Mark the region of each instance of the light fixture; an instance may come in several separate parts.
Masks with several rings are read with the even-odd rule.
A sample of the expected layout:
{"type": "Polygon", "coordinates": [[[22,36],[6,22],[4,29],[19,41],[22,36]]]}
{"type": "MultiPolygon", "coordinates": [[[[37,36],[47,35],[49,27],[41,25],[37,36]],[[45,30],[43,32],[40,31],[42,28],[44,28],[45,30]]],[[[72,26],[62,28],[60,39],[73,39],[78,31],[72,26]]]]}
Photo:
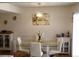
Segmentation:
{"type": "Polygon", "coordinates": [[[33,5],[31,6],[36,6],[40,7],[41,6],[45,6],[47,4],[43,2],[34,2],[36,3],[33,2],[29,4],[33,5]]]}

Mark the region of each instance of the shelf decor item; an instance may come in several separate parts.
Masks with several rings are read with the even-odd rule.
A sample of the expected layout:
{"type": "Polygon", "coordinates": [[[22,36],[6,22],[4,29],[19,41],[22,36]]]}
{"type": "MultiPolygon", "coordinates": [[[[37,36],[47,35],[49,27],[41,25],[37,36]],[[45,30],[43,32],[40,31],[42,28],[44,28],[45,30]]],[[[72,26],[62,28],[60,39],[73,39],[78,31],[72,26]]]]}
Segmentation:
{"type": "Polygon", "coordinates": [[[56,37],[61,37],[61,35],[60,34],[56,34],[56,37]]]}
{"type": "Polygon", "coordinates": [[[33,14],[32,21],[33,25],[49,25],[48,18],[48,14],[46,13],[42,13],[38,12],[40,13],[33,14]]]}
{"type": "Polygon", "coordinates": [[[61,33],[61,37],[64,37],[64,33],[61,33]]]}
{"type": "Polygon", "coordinates": [[[70,37],[70,33],[68,31],[67,33],[67,37],[70,37]]]}

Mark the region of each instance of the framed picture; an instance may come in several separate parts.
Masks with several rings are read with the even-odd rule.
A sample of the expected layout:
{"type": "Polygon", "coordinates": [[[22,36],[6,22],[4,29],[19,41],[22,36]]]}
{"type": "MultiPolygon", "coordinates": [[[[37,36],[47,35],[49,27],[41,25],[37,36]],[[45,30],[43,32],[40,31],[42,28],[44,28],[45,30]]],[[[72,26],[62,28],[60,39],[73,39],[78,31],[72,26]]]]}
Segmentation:
{"type": "Polygon", "coordinates": [[[34,25],[48,25],[49,23],[48,18],[48,14],[46,13],[35,13],[37,14],[33,14],[32,19],[33,26],[34,25]]]}

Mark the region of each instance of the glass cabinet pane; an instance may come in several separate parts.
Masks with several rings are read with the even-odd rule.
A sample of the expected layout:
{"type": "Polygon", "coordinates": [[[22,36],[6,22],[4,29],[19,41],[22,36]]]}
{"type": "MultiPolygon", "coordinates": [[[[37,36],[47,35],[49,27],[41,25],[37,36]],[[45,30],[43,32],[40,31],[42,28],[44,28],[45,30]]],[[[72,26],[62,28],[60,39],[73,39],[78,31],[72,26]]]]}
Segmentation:
{"type": "Polygon", "coordinates": [[[0,35],[0,47],[3,47],[3,37],[4,36],[0,35]]]}
{"type": "Polygon", "coordinates": [[[9,35],[5,35],[5,47],[9,47],[9,39],[10,39],[9,35]]]}
{"type": "Polygon", "coordinates": [[[68,47],[69,43],[67,42],[65,42],[64,45],[66,47],[68,47]]]}
{"type": "Polygon", "coordinates": [[[69,42],[64,42],[64,52],[68,52],[68,50],[69,42]]]}
{"type": "Polygon", "coordinates": [[[66,48],[68,47],[64,48],[64,52],[68,52],[68,48],[66,48]]]}

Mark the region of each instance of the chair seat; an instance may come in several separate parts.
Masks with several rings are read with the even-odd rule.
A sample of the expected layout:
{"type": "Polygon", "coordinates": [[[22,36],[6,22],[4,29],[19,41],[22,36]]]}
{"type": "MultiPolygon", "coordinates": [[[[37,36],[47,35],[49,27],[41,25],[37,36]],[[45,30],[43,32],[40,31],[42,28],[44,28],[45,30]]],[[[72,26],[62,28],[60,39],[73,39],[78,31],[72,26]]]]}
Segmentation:
{"type": "Polygon", "coordinates": [[[28,49],[19,49],[20,51],[24,51],[25,52],[30,53],[28,49]]]}
{"type": "Polygon", "coordinates": [[[41,57],[43,54],[43,52],[41,52],[41,57]]]}
{"type": "Polygon", "coordinates": [[[49,57],[49,55],[47,54],[43,54],[42,57],[49,57]]]}
{"type": "Polygon", "coordinates": [[[50,52],[49,50],[49,55],[59,53],[61,52],[57,50],[51,50],[50,52]]]}

